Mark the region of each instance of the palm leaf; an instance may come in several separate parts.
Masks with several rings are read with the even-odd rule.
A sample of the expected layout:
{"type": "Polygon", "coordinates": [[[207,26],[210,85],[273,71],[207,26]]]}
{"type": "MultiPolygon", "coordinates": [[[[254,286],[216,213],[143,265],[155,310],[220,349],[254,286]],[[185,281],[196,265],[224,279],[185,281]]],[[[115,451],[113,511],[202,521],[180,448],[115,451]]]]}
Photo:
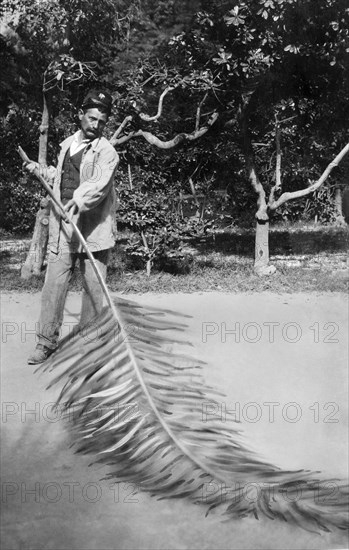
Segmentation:
{"type": "MultiPolygon", "coordinates": [[[[56,372],[52,384],[64,382],[58,401],[68,413],[74,411],[73,429],[78,452],[94,454],[97,462],[112,467],[107,478],[134,482],[140,489],[162,498],[186,497],[197,503],[206,503],[210,509],[222,508],[228,517],[262,516],[291,522],[311,531],[328,531],[333,528],[348,529],[348,485],[338,480],[322,480],[314,473],[303,471],[284,471],[264,461],[248,448],[233,418],[223,424],[213,419],[208,423],[202,421],[203,406],[208,402],[212,405],[218,392],[208,386],[198,372],[201,363],[188,355],[176,352],[174,347],[185,343],[183,335],[187,329],[182,316],[170,311],[140,306],[132,301],[117,299],[114,303],[86,242],[78,228],[67,216],[62,205],[37,170],[37,176],[66,222],[71,224],[73,230],[85,250],[105,294],[108,305],[94,320],[91,326],[82,328],[62,341],[57,350],[44,365],[44,370],[56,372]],[[130,326],[136,328],[129,339],[130,326]]],[[[24,162],[30,162],[23,150],[18,148],[24,162]]]]}
{"type": "Polygon", "coordinates": [[[169,311],[143,306],[131,301],[117,298],[112,307],[105,308],[92,324],[67,337],[42,368],[54,374],[52,384],[64,384],[57,402],[73,417],[74,440],[78,452],[94,455],[94,462],[107,465],[110,469],[106,479],[131,482],[158,498],[189,498],[195,503],[207,504],[208,511],[218,508],[229,518],[250,516],[276,518],[296,524],[310,531],[327,531],[334,527],[341,529],[347,528],[347,485],[337,480],[322,480],[318,474],[305,471],[284,471],[266,462],[249,449],[235,420],[231,417],[224,423],[214,419],[203,422],[202,413],[207,403],[214,404],[221,394],[206,384],[200,372],[201,362],[182,352],[187,328],[184,317],[169,311]],[[129,326],[134,328],[129,335],[129,326]]]}

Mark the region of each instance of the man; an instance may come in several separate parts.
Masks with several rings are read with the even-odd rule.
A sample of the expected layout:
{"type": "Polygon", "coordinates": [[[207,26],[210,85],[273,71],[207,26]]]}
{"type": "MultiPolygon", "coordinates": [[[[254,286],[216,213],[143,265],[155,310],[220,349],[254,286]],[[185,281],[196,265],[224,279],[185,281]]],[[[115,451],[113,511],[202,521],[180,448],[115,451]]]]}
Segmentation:
{"type": "MultiPolygon", "coordinates": [[[[79,112],[80,130],[62,142],[57,167],[54,171],[53,193],[63,204],[68,216],[77,224],[89,247],[104,278],[106,274],[109,251],[114,246],[115,206],[114,173],[118,164],[119,158],[114,147],[101,135],[111,113],[112,99],[108,92],[92,91],[87,95],[79,112]]],[[[103,308],[103,292],[91,264],[68,224],[63,221],[53,203],[51,207],[49,234],[49,251],[46,277],[42,293],[37,345],[33,353],[28,360],[28,364],[39,364],[46,360],[56,348],[63,317],[64,308],[69,282],[76,262],[79,258],[83,284],[83,291],[80,321],[80,326],[87,324],[103,308]]],[[[31,172],[40,167],[36,163],[31,162],[24,167],[31,172]]]]}

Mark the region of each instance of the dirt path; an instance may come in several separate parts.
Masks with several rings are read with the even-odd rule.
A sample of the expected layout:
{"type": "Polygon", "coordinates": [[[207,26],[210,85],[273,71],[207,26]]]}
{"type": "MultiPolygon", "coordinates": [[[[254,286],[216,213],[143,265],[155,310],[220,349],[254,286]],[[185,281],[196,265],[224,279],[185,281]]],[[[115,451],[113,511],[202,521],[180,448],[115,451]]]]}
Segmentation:
{"type": "MultiPolygon", "coordinates": [[[[132,496],[132,484],[121,484],[114,489],[101,479],[105,470],[88,466],[90,459],[73,454],[62,418],[52,416],[50,406],[57,394],[57,389],[44,390],[50,377],[33,374],[34,368],[26,365],[26,358],[35,344],[34,330],[39,310],[39,294],[3,294],[2,299],[2,360],[1,371],[2,395],[2,546],[4,550],[191,549],[299,549],[346,548],[346,537],[339,533],[315,535],[283,523],[250,519],[221,523],[216,516],[204,518],[205,509],[182,500],[177,502],[157,501],[142,493],[132,496]]],[[[322,470],[327,477],[347,477],[348,451],[348,394],[347,361],[348,344],[347,297],[338,294],[276,295],[267,294],[239,295],[206,294],[144,295],[136,300],[172,308],[192,315],[188,337],[194,344],[196,353],[209,364],[204,370],[206,380],[226,393],[220,412],[223,418],[225,408],[237,411],[250,445],[268,460],[284,468],[305,468],[322,470]]],[[[69,294],[64,331],[68,330],[79,312],[80,295],[69,294]]]]}

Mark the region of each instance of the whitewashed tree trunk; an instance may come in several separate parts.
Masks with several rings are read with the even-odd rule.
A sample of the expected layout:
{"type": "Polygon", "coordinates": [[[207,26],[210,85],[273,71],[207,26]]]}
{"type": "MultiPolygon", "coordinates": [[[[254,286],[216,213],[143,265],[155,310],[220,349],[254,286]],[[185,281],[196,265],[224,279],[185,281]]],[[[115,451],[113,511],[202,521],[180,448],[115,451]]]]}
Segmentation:
{"type": "Polygon", "coordinates": [[[40,275],[46,254],[49,230],[49,212],[50,210],[49,199],[44,198],[41,200],[39,212],[37,212],[35,225],[29,251],[26,260],[21,269],[21,279],[28,279],[33,275],[40,275]]]}
{"type": "Polygon", "coordinates": [[[255,243],[255,256],[254,269],[257,274],[261,276],[268,275],[275,273],[276,269],[273,265],[269,265],[269,221],[263,220],[257,220],[256,226],[255,243]]]}
{"type": "Polygon", "coordinates": [[[335,194],[334,201],[336,213],[336,219],[337,223],[339,223],[344,224],[345,222],[342,209],[342,190],[341,186],[338,185],[335,189],[335,194]]]}
{"type": "MultiPolygon", "coordinates": [[[[21,269],[21,278],[27,279],[34,275],[40,275],[45,258],[48,244],[49,224],[50,202],[48,198],[41,199],[40,207],[37,213],[33,234],[28,255],[21,269]]],[[[47,149],[48,141],[49,119],[50,114],[49,111],[48,101],[45,93],[43,93],[43,107],[42,118],[40,127],[39,148],[38,161],[41,169],[47,166],[47,149]]]]}

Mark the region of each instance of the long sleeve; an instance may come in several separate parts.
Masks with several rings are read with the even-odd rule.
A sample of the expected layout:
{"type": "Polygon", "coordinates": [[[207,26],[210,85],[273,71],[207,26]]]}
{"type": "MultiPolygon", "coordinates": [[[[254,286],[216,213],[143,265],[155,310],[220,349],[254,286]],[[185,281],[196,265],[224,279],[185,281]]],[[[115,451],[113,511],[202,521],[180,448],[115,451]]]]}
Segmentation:
{"type": "Polygon", "coordinates": [[[119,156],[113,147],[108,142],[108,146],[104,146],[94,158],[87,153],[81,168],[81,181],[80,185],[74,192],[73,197],[78,207],[80,212],[86,212],[94,208],[100,204],[108,194],[113,183],[113,176],[119,162],[119,156]]]}

